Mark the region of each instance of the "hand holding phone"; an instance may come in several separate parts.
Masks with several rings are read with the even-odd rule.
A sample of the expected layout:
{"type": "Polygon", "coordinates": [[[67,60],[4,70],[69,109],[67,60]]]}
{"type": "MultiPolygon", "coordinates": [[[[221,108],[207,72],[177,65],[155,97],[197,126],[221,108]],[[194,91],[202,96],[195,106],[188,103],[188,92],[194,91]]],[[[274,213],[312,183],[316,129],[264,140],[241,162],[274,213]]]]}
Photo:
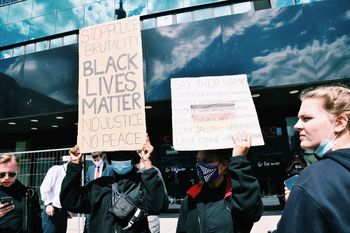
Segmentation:
{"type": "Polygon", "coordinates": [[[13,198],[9,196],[5,196],[7,197],[1,197],[0,199],[0,203],[3,204],[8,203],[9,204],[13,204],[13,198]]]}
{"type": "Polygon", "coordinates": [[[0,218],[4,216],[9,212],[13,210],[16,207],[13,204],[13,198],[9,196],[7,197],[1,197],[0,200],[0,218]]]}
{"type": "Polygon", "coordinates": [[[298,178],[298,175],[295,175],[293,176],[288,179],[284,181],[284,185],[290,190],[291,190],[293,185],[294,185],[298,178]]]}

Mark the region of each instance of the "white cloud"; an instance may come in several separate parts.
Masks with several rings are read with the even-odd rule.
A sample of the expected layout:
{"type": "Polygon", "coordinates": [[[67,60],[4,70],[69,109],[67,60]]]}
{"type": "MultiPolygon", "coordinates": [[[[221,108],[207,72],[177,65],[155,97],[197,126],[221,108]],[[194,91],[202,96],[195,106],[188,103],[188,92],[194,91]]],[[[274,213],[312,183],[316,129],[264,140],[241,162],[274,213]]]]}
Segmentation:
{"type": "MultiPolygon", "coordinates": [[[[224,27],[224,43],[228,40],[234,35],[244,35],[246,30],[252,27],[260,27],[263,31],[267,31],[282,27],[286,25],[286,22],[277,21],[276,23],[272,21],[286,10],[285,8],[277,8],[269,10],[269,14],[266,14],[266,11],[261,11],[253,12],[248,14],[239,21],[237,20],[232,21],[231,27],[224,27]]],[[[295,15],[292,18],[288,20],[287,24],[292,24],[303,16],[301,11],[297,11],[295,15]]]]}
{"type": "Polygon", "coordinates": [[[264,27],[262,28],[268,27],[271,23],[272,20],[280,13],[282,8],[277,9],[271,10],[271,14],[264,16],[266,17],[261,17],[262,13],[258,12],[254,12],[252,13],[246,14],[246,17],[243,17],[242,20],[238,21],[239,20],[234,20],[231,26],[232,27],[225,27],[224,29],[224,33],[226,40],[224,39],[224,43],[228,39],[232,37],[234,35],[243,35],[245,31],[249,28],[253,26],[260,27],[264,27]]]}
{"type": "Polygon", "coordinates": [[[186,23],[182,24],[174,25],[170,27],[165,27],[159,28],[158,32],[164,37],[165,37],[173,39],[180,37],[178,35],[182,33],[184,30],[188,29],[188,24],[184,24],[186,23]]]}
{"type": "Polygon", "coordinates": [[[85,8],[84,27],[88,26],[95,25],[99,23],[103,23],[114,19],[114,11],[108,9],[114,9],[114,5],[113,2],[109,1],[102,1],[104,2],[93,3],[95,4],[87,5],[85,8]]]}
{"type": "Polygon", "coordinates": [[[318,71],[317,75],[318,80],[326,80],[341,78],[350,75],[350,53],[344,53],[344,51],[348,51],[348,47],[350,43],[350,38],[347,36],[342,36],[332,43],[322,42],[314,40],[312,44],[301,49],[288,46],[276,52],[272,52],[265,56],[260,56],[253,59],[255,63],[263,67],[253,72],[252,77],[251,85],[265,85],[269,86],[277,84],[282,85],[294,83],[298,83],[308,81],[315,81],[315,70],[318,71]]]}
{"type": "Polygon", "coordinates": [[[302,30],[304,31],[300,32],[299,36],[302,36],[307,34],[307,31],[306,30],[302,30]]]}
{"type": "Polygon", "coordinates": [[[30,26],[28,23],[21,21],[23,22],[19,22],[12,24],[7,25],[8,29],[11,29],[7,31],[14,31],[18,33],[19,34],[24,35],[28,35],[28,33],[30,26]]]}
{"type": "MultiPolygon", "coordinates": [[[[198,57],[221,33],[221,28],[217,27],[211,34],[207,36],[202,35],[196,36],[198,35],[192,35],[192,38],[188,38],[178,39],[180,40],[174,48],[170,53],[171,58],[170,62],[166,63],[162,60],[155,60],[152,66],[155,69],[151,79],[149,81],[150,86],[158,86],[162,82],[168,78],[170,74],[177,70],[181,70],[184,66],[194,58],[198,57]]],[[[148,90],[148,94],[152,94],[153,90],[148,90]]],[[[167,35],[173,35],[171,33],[167,35]]],[[[180,30],[184,30],[183,28],[180,30]]]]}
{"type": "Polygon", "coordinates": [[[349,10],[345,12],[344,17],[346,20],[350,20],[350,10],[349,10]]]}

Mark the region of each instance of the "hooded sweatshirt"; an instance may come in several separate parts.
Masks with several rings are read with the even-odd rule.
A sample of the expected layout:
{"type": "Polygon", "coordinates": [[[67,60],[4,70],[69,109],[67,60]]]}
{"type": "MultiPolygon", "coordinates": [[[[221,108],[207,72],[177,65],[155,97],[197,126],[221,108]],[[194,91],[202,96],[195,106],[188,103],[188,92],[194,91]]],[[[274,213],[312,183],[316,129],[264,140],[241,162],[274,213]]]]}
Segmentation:
{"type": "Polygon", "coordinates": [[[313,233],[346,233],[350,232],[350,149],[340,149],[338,150],[329,152],[324,155],[323,159],[311,165],[304,170],[299,177],[296,183],[293,187],[284,210],[276,232],[281,233],[289,232],[298,233],[308,232],[313,233]]]}

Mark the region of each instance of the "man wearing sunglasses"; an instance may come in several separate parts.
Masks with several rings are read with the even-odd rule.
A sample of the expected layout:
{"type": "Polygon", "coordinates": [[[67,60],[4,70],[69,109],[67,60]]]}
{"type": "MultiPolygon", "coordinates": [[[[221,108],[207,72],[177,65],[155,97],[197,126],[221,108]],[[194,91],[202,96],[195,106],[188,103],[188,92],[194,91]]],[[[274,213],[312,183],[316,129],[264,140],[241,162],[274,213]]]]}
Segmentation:
{"type": "Polygon", "coordinates": [[[40,215],[41,211],[37,195],[35,194],[34,190],[23,185],[17,178],[19,170],[19,165],[14,154],[6,153],[0,155],[0,232],[13,233],[38,233],[42,232],[41,227],[41,219],[40,215]]]}

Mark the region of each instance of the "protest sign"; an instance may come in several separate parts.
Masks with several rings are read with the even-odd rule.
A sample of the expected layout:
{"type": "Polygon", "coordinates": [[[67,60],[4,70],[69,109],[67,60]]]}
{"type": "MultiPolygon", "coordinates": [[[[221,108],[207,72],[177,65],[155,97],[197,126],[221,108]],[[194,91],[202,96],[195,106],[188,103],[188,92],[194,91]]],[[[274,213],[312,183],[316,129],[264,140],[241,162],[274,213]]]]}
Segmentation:
{"type": "Polygon", "coordinates": [[[252,146],[263,145],[264,143],[255,107],[253,102],[248,84],[246,75],[236,75],[232,76],[203,77],[193,78],[175,78],[171,80],[172,116],[173,138],[174,150],[201,150],[212,149],[233,148],[232,136],[236,134],[245,133],[251,135],[252,142],[252,146]]]}
{"type": "Polygon", "coordinates": [[[146,132],[144,102],[143,69],[142,47],[141,38],[141,26],[139,17],[131,17],[94,26],[81,29],[79,33],[79,97],[78,142],[81,153],[85,153],[97,151],[135,150],[141,149],[144,142],[146,132]]]}

